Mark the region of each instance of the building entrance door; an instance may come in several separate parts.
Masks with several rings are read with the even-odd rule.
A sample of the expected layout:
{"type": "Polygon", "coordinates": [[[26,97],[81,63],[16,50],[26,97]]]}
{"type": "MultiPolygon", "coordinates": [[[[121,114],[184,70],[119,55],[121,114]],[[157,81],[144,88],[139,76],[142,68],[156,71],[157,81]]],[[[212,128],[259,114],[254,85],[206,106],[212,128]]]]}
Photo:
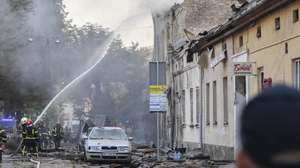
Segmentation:
{"type": "Polygon", "coordinates": [[[247,77],[245,76],[235,76],[235,93],[234,112],[234,142],[234,153],[236,158],[236,155],[239,151],[241,146],[240,141],[240,129],[239,131],[240,125],[240,119],[241,113],[247,101],[247,77]]]}

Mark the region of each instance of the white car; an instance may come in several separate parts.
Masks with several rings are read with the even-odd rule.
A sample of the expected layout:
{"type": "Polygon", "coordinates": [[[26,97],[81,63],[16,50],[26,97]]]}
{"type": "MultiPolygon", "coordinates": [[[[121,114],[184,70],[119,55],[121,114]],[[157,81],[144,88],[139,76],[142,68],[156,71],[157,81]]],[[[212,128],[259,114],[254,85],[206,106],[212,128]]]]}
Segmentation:
{"type": "Polygon", "coordinates": [[[131,153],[132,149],[130,141],[133,139],[128,137],[123,129],[118,127],[104,127],[100,128],[98,127],[94,127],[89,134],[85,140],[84,145],[84,155],[86,161],[97,161],[120,162],[124,162],[129,163],[131,160],[131,153]]]}

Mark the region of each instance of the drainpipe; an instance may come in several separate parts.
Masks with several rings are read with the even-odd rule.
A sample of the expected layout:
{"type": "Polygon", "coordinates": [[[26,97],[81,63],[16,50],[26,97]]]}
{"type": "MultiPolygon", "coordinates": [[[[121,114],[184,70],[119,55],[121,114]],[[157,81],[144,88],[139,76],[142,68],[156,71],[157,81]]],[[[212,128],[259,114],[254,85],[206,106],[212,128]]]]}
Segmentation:
{"type": "Polygon", "coordinates": [[[203,116],[204,111],[203,98],[203,89],[204,75],[204,71],[202,67],[200,65],[200,73],[201,77],[200,84],[201,90],[200,88],[201,96],[201,107],[200,120],[201,118],[200,123],[201,121],[200,126],[200,131],[201,129],[200,136],[200,141],[201,149],[203,152],[204,148],[204,144],[203,142],[204,136],[203,138],[204,134],[204,128],[203,130],[204,126],[203,127],[204,123],[203,125],[204,121],[203,116]]]}

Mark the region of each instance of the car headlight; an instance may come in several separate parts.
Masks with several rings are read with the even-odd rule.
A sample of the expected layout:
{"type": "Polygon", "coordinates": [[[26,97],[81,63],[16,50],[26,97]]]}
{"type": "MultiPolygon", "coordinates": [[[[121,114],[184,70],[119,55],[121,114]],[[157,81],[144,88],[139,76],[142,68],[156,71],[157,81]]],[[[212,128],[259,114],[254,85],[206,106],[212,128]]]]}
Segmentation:
{"type": "Polygon", "coordinates": [[[127,146],[119,146],[118,149],[120,152],[129,152],[129,147],[127,146]]]}
{"type": "Polygon", "coordinates": [[[91,151],[101,151],[101,146],[89,146],[88,150],[89,149],[91,151]]]}

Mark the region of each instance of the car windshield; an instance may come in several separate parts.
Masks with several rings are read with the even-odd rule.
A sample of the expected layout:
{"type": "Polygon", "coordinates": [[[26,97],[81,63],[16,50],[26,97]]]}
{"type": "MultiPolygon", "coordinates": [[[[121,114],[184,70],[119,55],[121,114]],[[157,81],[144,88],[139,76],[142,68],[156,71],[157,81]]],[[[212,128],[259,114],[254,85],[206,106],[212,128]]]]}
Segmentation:
{"type": "Polygon", "coordinates": [[[119,129],[110,129],[96,128],[98,129],[94,129],[90,135],[89,139],[101,139],[118,140],[126,140],[128,139],[124,131],[119,129]]]}

